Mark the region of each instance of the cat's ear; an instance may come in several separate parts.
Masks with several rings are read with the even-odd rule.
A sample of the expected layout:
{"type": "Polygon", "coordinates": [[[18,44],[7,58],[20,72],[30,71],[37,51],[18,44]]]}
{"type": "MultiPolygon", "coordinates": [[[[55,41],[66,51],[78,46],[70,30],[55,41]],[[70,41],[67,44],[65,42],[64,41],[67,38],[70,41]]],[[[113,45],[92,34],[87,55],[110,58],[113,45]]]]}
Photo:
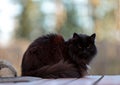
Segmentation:
{"type": "Polygon", "coordinates": [[[80,36],[76,33],[74,33],[73,36],[73,38],[78,38],[80,36]]]}
{"type": "Polygon", "coordinates": [[[93,33],[90,37],[92,41],[94,41],[96,36],[95,32],[94,35],[93,33]]]}

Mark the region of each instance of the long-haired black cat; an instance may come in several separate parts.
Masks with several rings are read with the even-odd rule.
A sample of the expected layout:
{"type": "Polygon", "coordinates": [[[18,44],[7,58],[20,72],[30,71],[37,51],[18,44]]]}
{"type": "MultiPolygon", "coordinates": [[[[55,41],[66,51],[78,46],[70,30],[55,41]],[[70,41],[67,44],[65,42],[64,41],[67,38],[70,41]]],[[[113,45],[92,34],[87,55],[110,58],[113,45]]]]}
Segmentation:
{"type": "Polygon", "coordinates": [[[71,38],[66,41],[64,39],[61,35],[53,34],[51,34],[40,37],[33,42],[28,48],[24,54],[22,62],[22,67],[21,65],[22,71],[22,76],[31,76],[45,78],[76,78],[85,77],[83,76],[87,75],[87,66],[91,61],[95,55],[97,50],[95,44],[95,40],[96,34],[92,34],[91,36],[83,34],[80,34],[74,33],[72,38],[71,38]]]}

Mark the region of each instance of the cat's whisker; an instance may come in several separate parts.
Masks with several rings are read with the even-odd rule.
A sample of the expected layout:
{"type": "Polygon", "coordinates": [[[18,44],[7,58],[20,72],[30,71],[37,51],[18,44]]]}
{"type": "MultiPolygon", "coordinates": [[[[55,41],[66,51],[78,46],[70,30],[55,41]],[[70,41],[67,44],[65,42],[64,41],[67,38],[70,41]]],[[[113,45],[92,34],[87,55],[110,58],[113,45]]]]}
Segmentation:
{"type": "Polygon", "coordinates": [[[92,69],[90,65],[86,64],[86,67],[89,69],[87,70],[91,70],[92,69]]]}

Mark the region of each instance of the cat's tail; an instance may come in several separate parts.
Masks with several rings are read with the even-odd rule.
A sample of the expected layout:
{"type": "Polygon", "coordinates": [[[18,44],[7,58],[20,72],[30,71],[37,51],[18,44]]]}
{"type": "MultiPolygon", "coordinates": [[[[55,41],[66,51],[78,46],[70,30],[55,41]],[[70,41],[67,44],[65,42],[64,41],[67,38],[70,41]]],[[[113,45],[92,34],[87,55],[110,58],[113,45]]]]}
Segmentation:
{"type": "Polygon", "coordinates": [[[24,72],[23,71],[22,76],[32,76],[36,77],[49,78],[75,78],[82,77],[82,75],[80,75],[78,71],[73,64],[69,64],[68,62],[64,62],[62,59],[61,61],[53,65],[48,65],[43,67],[39,69],[34,71],[24,73],[26,72],[24,72]]]}

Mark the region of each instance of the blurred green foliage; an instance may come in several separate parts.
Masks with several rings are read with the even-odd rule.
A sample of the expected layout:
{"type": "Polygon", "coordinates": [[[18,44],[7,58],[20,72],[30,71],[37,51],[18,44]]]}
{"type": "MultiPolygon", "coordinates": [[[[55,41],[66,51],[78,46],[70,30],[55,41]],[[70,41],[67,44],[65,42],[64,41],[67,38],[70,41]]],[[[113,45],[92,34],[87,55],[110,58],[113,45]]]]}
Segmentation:
{"type": "Polygon", "coordinates": [[[94,32],[96,32],[99,39],[105,39],[109,37],[110,35],[112,38],[113,34],[108,30],[113,30],[113,28],[116,28],[116,20],[117,12],[116,14],[117,8],[117,7],[113,5],[117,4],[117,0],[116,2],[116,4],[114,0],[105,0],[107,1],[101,0],[68,0],[70,1],[64,0],[18,0],[22,7],[22,12],[19,18],[19,28],[17,28],[15,36],[21,38],[19,37],[24,38],[30,40],[32,40],[37,37],[43,35],[50,33],[57,33],[61,34],[66,38],[70,37],[74,32],[90,34],[94,32]],[[108,6],[109,7],[104,7],[104,6],[108,6]],[[108,31],[107,33],[105,32],[108,31]]]}
{"type": "MultiPolygon", "coordinates": [[[[74,32],[82,33],[87,31],[83,29],[85,28],[81,26],[83,25],[82,23],[80,24],[78,23],[82,21],[82,16],[80,16],[80,11],[78,11],[79,9],[76,10],[76,9],[79,4],[75,5],[77,4],[73,2],[75,0],[70,0],[69,2],[65,0],[52,0],[54,1],[48,0],[31,0],[25,1],[23,0],[21,4],[23,8],[21,16],[19,18],[20,26],[16,31],[16,35],[14,36],[21,38],[19,37],[24,38],[30,40],[41,35],[49,33],[59,33],[63,35],[66,38],[70,37],[74,32]],[[46,7],[48,2],[48,5],[51,5],[55,7],[55,9],[52,9],[53,12],[50,12],[50,10],[48,7],[48,12],[46,12],[46,10],[45,5],[46,7]],[[46,2],[46,6],[45,4],[46,2]]],[[[87,32],[90,33],[90,31],[87,32]]],[[[90,30],[92,29],[87,29],[90,30]]],[[[84,10],[83,8],[82,10],[84,10]]],[[[88,16],[87,14],[86,16],[88,16]]]]}

